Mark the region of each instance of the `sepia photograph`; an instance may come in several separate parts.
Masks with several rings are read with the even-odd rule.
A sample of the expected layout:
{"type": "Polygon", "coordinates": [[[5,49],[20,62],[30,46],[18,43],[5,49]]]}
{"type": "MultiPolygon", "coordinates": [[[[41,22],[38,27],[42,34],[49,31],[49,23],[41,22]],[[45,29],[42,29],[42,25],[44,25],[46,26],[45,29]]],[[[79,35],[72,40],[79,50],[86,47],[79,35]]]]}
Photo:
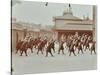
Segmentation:
{"type": "Polygon", "coordinates": [[[11,51],[11,71],[12,75],[34,74],[41,73],[61,72],[77,71],[86,70],[96,70],[97,68],[97,6],[95,5],[76,4],[68,3],[59,3],[47,2],[27,1],[29,0],[24,1],[16,0],[12,0],[11,3],[11,51]]]}

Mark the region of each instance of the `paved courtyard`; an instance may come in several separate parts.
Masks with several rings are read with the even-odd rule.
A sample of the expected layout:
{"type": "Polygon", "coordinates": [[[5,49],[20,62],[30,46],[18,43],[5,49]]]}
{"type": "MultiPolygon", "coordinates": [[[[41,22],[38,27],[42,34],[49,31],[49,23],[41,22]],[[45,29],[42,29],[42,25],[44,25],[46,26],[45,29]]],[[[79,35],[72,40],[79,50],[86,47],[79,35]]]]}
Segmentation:
{"type": "Polygon", "coordinates": [[[57,50],[56,48],[56,52],[55,54],[52,50],[52,52],[54,56],[55,57],[51,57],[50,55],[47,57],[45,57],[45,52],[43,56],[41,53],[41,51],[39,55],[36,54],[36,49],[32,54],[30,50],[28,50],[28,54],[27,58],[23,53],[23,56],[20,56],[20,54],[15,54],[13,51],[12,56],[13,71],[13,75],[17,75],[28,74],[37,73],[41,73],[56,72],[64,72],[71,71],[86,70],[94,70],[98,67],[96,67],[97,63],[97,55],[95,54],[91,55],[90,53],[91,52],[87,50],[87,51],[83,53],[85,54],[81,54],[81,51],[80,54],[77,54],[77,50],[76,52],[77,56],[74,56],[72,53],[72,56],[69,56],[69,54],[67,50],[65,50],[65,55],[61,54],[57,54],[57,50]]]}

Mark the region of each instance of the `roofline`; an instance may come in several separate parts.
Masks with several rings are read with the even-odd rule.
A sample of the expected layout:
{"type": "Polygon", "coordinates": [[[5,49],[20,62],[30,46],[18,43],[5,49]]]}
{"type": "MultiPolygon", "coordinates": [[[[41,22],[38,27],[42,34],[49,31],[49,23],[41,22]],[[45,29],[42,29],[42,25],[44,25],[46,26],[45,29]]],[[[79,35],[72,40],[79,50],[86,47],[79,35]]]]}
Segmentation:
{"type": "Polygon", "coordinates": [[[54,29],[54,31],[93,31],[91,30],[74,30],[66,29],[68,30],[64,29],[66,30],[62,29],[64,30],[60,29],[54,29]]]}
{"type": "Polygon", "coordinates": [[[81,25],[93,25],[93,23],[89,24],[90,23],[66,23],[70,25],[76,25],[74,24],[81,25]]]}
{"type": "Polygon", "coordinates": [[[58,18],[54,18],[54,20],[67,20],[78,21],[82,21],[82,19],[64,19],[58,18]]]}

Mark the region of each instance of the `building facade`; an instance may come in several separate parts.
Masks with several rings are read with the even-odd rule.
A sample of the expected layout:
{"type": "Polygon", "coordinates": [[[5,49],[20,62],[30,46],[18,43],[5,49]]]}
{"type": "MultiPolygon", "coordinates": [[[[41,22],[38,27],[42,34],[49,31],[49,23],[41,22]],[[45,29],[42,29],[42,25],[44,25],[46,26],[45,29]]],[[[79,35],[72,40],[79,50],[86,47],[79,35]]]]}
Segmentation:
{"type": "Polygon", "coordinates": [[[39,37],[43,38],[41,39],[48,38],[48,40],[52,38],[53,35],[52,26],[51,27],[47,25],[46,27],[45,25],[45,28],[39,24],[28,23],[22,22],[17,22],[16,19],[13,18],[12,21],[12,25],[11,29],[12,35],[11,34],[12,40],[12,51],[16,50],[16,44],[17,44],[19,40],[23,40],[26,36],[32,36],[33,40],[34,39],[38,37],[39,37]]]}
{"type": "Polygon", "coordinates": [[[85,19],[82,19],[73,15],[72,8],[70,4],[69,3],[69,8],[68,9],[64,11],[62,16],[58,16],[54,17],[55,26],[54,27],[55,31],[56,35],[55,33],[57,39],[58,39],[62,36],[60,35],[64,35],[62,34],[66,35],[67,38],[67,35],[71,34],[75,34],[75,32],[78,32],[80,36],[81,35],[84,33],[89,34],[87,35],[92,35],[93,37],[93,27],[94,23],[93,25],[93,20],[90,20],[88,16],[86,17],[83,18],[85,19]]]}
{"type": "Polygon", "coordinates": [[[12,25],[11,30],[11,32],[12,36],[11,34],[12,39],[12,43],[11,41],[12,46],[12,50],[13,52],[16,48],[16,44],[17,44],[19,40],[23,40],[26,36],[33,36],[31,37],[35,38],[39,36],[40,28],[39,30],[40,26],[41,25],[37,25],[33,24],[35,25],[32,24],[20,22],[17,22],[16,19],[12,19],[12,23],[11,27],[12,25]]]}

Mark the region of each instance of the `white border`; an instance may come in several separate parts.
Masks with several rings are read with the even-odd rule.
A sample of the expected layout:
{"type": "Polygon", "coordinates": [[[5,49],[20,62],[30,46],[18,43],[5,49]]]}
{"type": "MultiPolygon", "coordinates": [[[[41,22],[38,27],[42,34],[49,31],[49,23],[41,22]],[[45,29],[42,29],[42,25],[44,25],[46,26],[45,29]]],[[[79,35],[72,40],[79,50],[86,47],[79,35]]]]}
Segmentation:
{"type": "MultiPolygon", "coordinates": [[[[10,37],[10,21],[11,13],[10,8],[11,10],[10,4],[10,0],[0,0],[0,27],[1,25],[0,30],[0,74],[3,75],[9,75],[10,73],[10,60],[11,62],[10,57],[10,40],[11,42],[10,37]]],[[[97,32],[98,40],[97,38],[98,44],[97,48],[98,50],[98,70],[96,71],[91,70],[93,71],[80,71],[70,72],[66,72],[58,73],[60,72],[56,73],[44,73],[40,75],[52,75],[50,74],[55,75],[60,74],[64,75],[68,74],[73,75],[77,75],[75,74],[80,75],[82,74],[83,75],[91,74],[92,75],[96,74],[94,75],[98,75],[100,70],[100,45],[99,47],[100,43],[100,34],[99,36],[100,28],[99,30],[100,26],[100,21],[99,23],[100,17],[99,19],[100,13],[99,15],[100,11],[100,4],[99,6],[100,0],[27,0],[30,1],[37,1],[50,2],[65,3],[81,4],[97,5],[98,7],[98,14],[97,21],[98,19],[97,24],[98,24],[97,28],[97,32]]],[[[40,74],[35,74],[38,75],[40,74]]]]}

